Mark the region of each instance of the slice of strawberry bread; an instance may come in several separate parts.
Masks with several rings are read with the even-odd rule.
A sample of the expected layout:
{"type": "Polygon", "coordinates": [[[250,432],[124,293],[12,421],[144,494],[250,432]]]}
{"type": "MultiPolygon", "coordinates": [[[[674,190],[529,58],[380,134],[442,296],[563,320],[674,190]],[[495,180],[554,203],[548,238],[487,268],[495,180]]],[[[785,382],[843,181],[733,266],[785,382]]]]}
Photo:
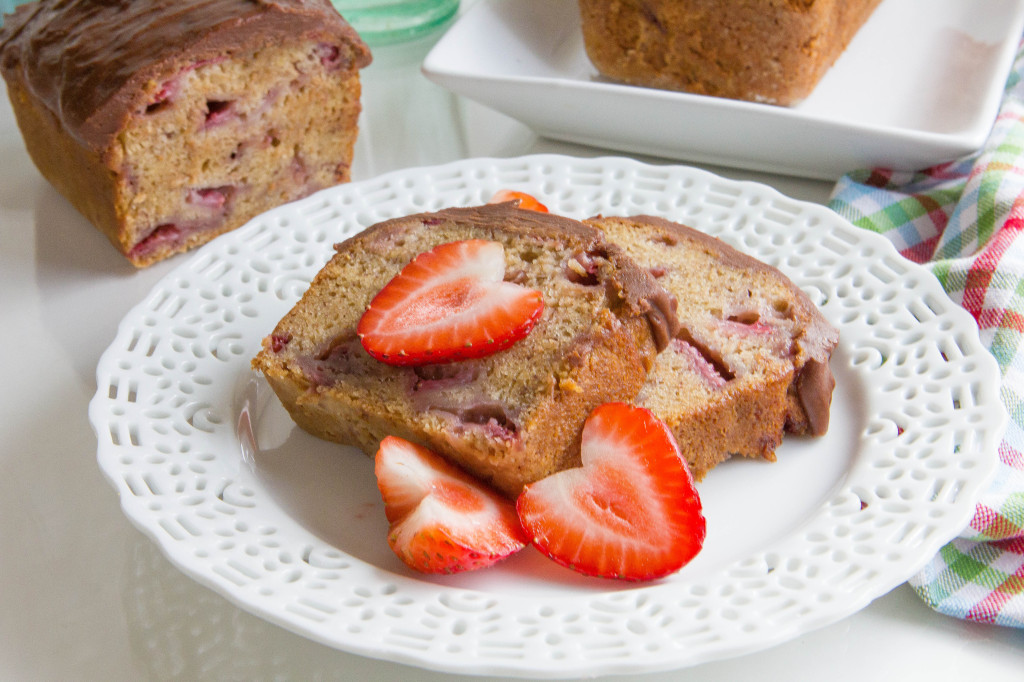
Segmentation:
{"type": "Polygon", "coordinates": [[[600,217],[585,221],[601,229],[609,240],[619,245],[678,300],[679,331],[658,359],[635,403],[649,408],[670,426],[697,480],[732,454],[773,460],[784,433],[820,435],[827,431],[834,380],[828,363],[839,336],[809,298],[782,273],[699,231],[655,217],[639,216],[626,218],[600,217]]]}
{"type": "Polygon", "coordinates": [[[252,365],[264,375],[296,422],[315,436],[359,447],[371,455],[386,436],[393,435],[428,447],[513,498],[525,484],[580,463],[580,430],[590,410],[607,401],[631,401],[642,387],[658,353],[676,333],[672,300],[654,279],[593,227],[567,218],[517,208],[513,202],[414,215],[380,223],[336,246],[336,253],[314,279],[304,296],[266,339],[252,365]],[[370,355],[358,331],[361,319],[382,289],[417,258],[442,246],[471,240],[501,244],[505,272],[493,276],[541,293],[544,308],[530,332],[507,348],[479,357],[435,363],[391,364],[370,355]]]}

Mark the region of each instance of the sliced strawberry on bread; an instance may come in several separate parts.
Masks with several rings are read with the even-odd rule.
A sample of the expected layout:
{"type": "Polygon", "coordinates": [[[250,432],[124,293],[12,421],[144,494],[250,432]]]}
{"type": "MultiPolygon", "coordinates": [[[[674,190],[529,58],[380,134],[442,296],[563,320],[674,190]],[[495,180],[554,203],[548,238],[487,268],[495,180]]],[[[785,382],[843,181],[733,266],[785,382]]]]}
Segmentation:
{"type": "Polygon", "coordinates": [[[504,189],[496,192],[488,202],[492,204],[514,201],[518,201],[518,207],[525,210],[529,210],[546,213],[549,212],[548,208],[533,196],[527,193],[513,190],[504,189]]]}
{"type": "Polygon", "coordinates": [[[375,474],[385,505],[385,513],[391,525],[388,537],[390,547],[402,561],[415,570],[428,573],[454,573],[486,567],[522,549],[528,541],[520,525],[511,502],[485,486],[428,449],[390,435],[382,441],[375,459],[375,474]]]}
{"type": "Polygon", "coordinates": [[[472,239],[442,244],[415,257],[373,299],[357,325],[357,333],[366,351],[378,360],[394,365],[416,365],[443,363],[480,357],[504,350],[527,335],[541,316],[544,306],[541,292],[505,280],[505,254],[501,243],[481,239],[472,239]]]}
{"type": "Polygon", "coordinates": [[[581,446],[583,467],[566,470],[526,486],[516,503],[520,520],[535,546],[555,561],[585,575],[628,580],[649,580],[669,575],[688,563],[702,548],[705,535],[705,521],[699,496],[688,468],[669,429],[648,410],[621,403],[609,403],[596,408],[583,426],[581,446]]]}

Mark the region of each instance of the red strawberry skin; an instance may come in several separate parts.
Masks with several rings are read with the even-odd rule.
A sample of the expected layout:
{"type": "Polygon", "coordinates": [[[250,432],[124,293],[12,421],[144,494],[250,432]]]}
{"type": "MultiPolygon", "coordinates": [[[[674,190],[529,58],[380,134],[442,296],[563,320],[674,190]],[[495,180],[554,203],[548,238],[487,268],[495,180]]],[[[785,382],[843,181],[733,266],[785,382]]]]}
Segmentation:
{"type": "Polygon", "coordinates": [[[657,579],[678,571],[702,549],[706,527],[699,496],[688,468],[669,429],[647,409],[619,403],[608,403],[595,409],[584,425],[581,448],[583,467],[563,471],[526,486],[517,501],[517,513],[534,545],[553,560],[585,575],[636,581],[657,579]]]}
{"type": "Polygon", "coordinates": [[[361,318],[357,329],[362,345],[371,356],[391,365],[422,365],[482,357],[505,349],[528,335],[543,313],[544,303],[540,292],[503,280],[505,270],[504,249],[500,243],[483,240],[466,240],[443,244],[417,256],[376,295],[361,318]]]}
{"type": "Polygon", "coordinates": [[[527,540],[512,504],[503,497],[487,488],[430,450],[394,436],[388,436],[381,443],[375,459],[375,473],[385,505],[385,513],[391,524],[387,542],[403,562],[417,571],[436,574],[451,574],[489,566],[524,548],[527,540]]]}
{"type": "Polygon", "coordinates": [[[504,189],[496,192],[488,202],[493,204],[514,201],[519,201],[518,207],[525,210],[532,210],[537,212],[548,213],[549,209],[533,196],[527,193],[513,190],[504,189]]]}

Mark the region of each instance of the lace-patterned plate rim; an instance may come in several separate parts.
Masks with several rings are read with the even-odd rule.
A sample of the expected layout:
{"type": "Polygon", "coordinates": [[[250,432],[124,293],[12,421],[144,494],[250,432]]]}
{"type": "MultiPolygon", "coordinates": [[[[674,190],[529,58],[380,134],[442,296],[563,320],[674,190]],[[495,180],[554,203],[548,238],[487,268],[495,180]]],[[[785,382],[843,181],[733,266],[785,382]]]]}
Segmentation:
{"type": "Polygon", "coordinates": [[[854,228],[824,207],[790,199],[763,185],[726,180],[692,167],[648,165],[622,158],[586,159],[541,155],[507,159],[475,159],[401,171],[333,188],[269,212],[209,244],[162,280],[123,320],[114,341],[100,360],[90,418],[98,439],[98,464],[118,492],[126,516],[153,539],[179,569],[252,613],[316,641],[354,653],[447,672],[547,677],[633,673],[684,667],[763,649],[843,618],[903,582],[967,524],[997,462],[996,450],[1005,422],[995,361],[981,345],[972,317],[948,299],[931,273],[900,258],[885,238],[854,228]],[[480,574],[435,579],[410,574],[387,550],[375,486],[364,458],[347,456],[295,429],[248,365],[260,342],[303,291],[339,241],[382,219],[484,201],[502,188],[528,190],[557,212],[577,217],[649,213],[689,224],[783,270],[809,294],[842,335],[832,363],[837,379],[832,428],[822,439],[788,439],[772,465],[728,461],[700,484],[709,524],[708,544],[695,561],[670,579],[647,585],[621,585],[566,576],[529,551],[480,574]]]}

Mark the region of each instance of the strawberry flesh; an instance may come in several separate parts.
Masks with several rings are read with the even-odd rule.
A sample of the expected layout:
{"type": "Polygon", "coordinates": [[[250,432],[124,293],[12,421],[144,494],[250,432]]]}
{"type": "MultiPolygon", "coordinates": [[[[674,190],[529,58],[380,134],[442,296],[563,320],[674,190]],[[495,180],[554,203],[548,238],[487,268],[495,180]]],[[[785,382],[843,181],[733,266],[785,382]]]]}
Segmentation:
{"type": "Polygon", "coordinates": [[[670,345],[671,351],[682,355],[688,362],[691,370],[704,381],[709,388],[720,389],[728,383],[728,379],[717,369],[697,347],[680,338],[674,338],[670,345]]]}
{"type": "Polygon", "coordinates": [[[676,572],[702,549],[706,526],[698,493],[689,470],[669,429],[647,409],[619,403],[608,403],[595,409],[583,427],[581,448],[583,467],[562,471],[527,486],[517,500],[517,513],[534,546],[557,562],[585,575],[636,581],[656,579],[676,572]]]}
{"type": "Polygon", "coordinates": [[[385,505],[385,513],[391,525],[388,536],[389,545],[402,561],[419,572],[446,574],[478,569],[491,565],[523,548],[527,540],[511,503],[428,449],[394,436],[388,436],[381,443],[375,459],[375,473],[385,505]]]}
{"type": "Polygon", "coordinates": [[[488,202],[491,204],[503,203],[513,201],[518,201],[518,207],[522,209],[545,213],[549,212],[548,208],[533,196],[527,193],[513,190],[503,189],[495,193],[488,202]]]}
{"type": "Polygon", "coordinates": [[[449,362],[486,356],[508,348],[530,332],[543,312],[543,299],[540,292],[503,280],[505,272],[504,249],[500,243],[476,239],[446,243],[417,256],[375,296],[360,320],[357,330],[362,345],[371,356],[388,364],[410,366],[449,362]]]}

